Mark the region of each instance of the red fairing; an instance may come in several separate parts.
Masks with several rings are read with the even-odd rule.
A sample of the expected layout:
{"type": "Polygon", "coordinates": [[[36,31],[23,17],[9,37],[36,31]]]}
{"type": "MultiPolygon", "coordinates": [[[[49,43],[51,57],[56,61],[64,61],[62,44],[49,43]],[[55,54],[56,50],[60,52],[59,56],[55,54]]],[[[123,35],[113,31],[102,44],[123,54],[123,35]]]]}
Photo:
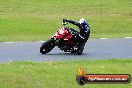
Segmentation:
{"type": "Polygon", "coordinates": [[[64,39],[65,40],[67,40],[71,38],[72,36],[72,34],[67,35],[64,39]]]}
{"type": "Polygon", "coordinates": [[[66,35],[68,36],[65,36],[67,37],[63,39],[66,39],[68,38],[73,35],[70,35],[72,34],[68,35],[66,34],[70,34],[69,33],[66,28],[67,27],[63,27],[57,31],[52,37],[58,38],[62,38],[66,35]]]}

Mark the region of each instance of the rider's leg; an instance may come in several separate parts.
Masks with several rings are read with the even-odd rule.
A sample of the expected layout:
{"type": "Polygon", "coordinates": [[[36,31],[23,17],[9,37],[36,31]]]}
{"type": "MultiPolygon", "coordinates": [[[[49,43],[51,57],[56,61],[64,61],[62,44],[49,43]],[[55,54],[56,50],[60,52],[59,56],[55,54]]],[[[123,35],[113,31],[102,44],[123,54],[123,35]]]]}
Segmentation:
{"type": "Polygon", "coordinates": [[[81,54],[82,54],[85,44],[87,41],[90,35],[90,30],[88,33],[84,34],[84,36],[85,34],[84,39],[79,40],[80,46],[78,49],[77,53],[80,55],[81,54]]]}

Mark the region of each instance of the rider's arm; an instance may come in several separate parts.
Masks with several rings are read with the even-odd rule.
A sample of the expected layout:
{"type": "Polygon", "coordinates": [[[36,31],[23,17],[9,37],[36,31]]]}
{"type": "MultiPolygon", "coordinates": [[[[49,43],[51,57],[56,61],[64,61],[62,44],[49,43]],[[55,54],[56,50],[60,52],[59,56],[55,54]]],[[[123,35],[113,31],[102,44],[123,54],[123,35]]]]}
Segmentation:
{"type": "Polygon", "coordinates": [[[70,23],[79,27],[80,27],[80,23],[72,20],[67,19],[63,19],[64,21],[70,23]]]}

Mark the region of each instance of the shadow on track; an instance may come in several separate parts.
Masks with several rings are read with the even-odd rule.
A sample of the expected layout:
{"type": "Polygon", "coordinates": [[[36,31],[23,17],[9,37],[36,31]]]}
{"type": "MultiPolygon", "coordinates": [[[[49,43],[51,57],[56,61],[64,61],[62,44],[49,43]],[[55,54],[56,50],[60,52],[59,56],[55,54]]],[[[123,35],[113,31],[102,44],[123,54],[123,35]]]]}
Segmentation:
{"type": "Polygon", "coordinates": [[[55,55],[60,56],[64,55],[71,56],[87,56],[89,54],[87,53],[83,53],[80,55],[75,54],[77,53],[49,53],[47,54],[41,54],[44,55],[50,56],[55,55]]]}

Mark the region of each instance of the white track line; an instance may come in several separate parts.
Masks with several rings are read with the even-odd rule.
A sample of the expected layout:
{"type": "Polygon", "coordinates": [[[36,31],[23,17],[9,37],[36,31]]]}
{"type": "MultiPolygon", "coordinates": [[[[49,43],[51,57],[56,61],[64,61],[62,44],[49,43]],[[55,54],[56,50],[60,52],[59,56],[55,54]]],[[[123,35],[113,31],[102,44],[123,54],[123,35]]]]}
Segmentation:
{"type": "Polygon", "coordinates": [[[36,42],[46,42],[41,40],[39,41],[36,42]]]}
{"type": "Polygon", "coordinates": [[[132,37],[123,37],[126,38],[132,38],[132,37]]]}
{"type": "Polygon", "coordinates": [[[99,38],[102,39],[109,39],[107,38],[99,38]]]}
{"type": "Polygon", "coordinates": [[[13,42],[2,42],[5,43],[15,43],[13,42]]]}

